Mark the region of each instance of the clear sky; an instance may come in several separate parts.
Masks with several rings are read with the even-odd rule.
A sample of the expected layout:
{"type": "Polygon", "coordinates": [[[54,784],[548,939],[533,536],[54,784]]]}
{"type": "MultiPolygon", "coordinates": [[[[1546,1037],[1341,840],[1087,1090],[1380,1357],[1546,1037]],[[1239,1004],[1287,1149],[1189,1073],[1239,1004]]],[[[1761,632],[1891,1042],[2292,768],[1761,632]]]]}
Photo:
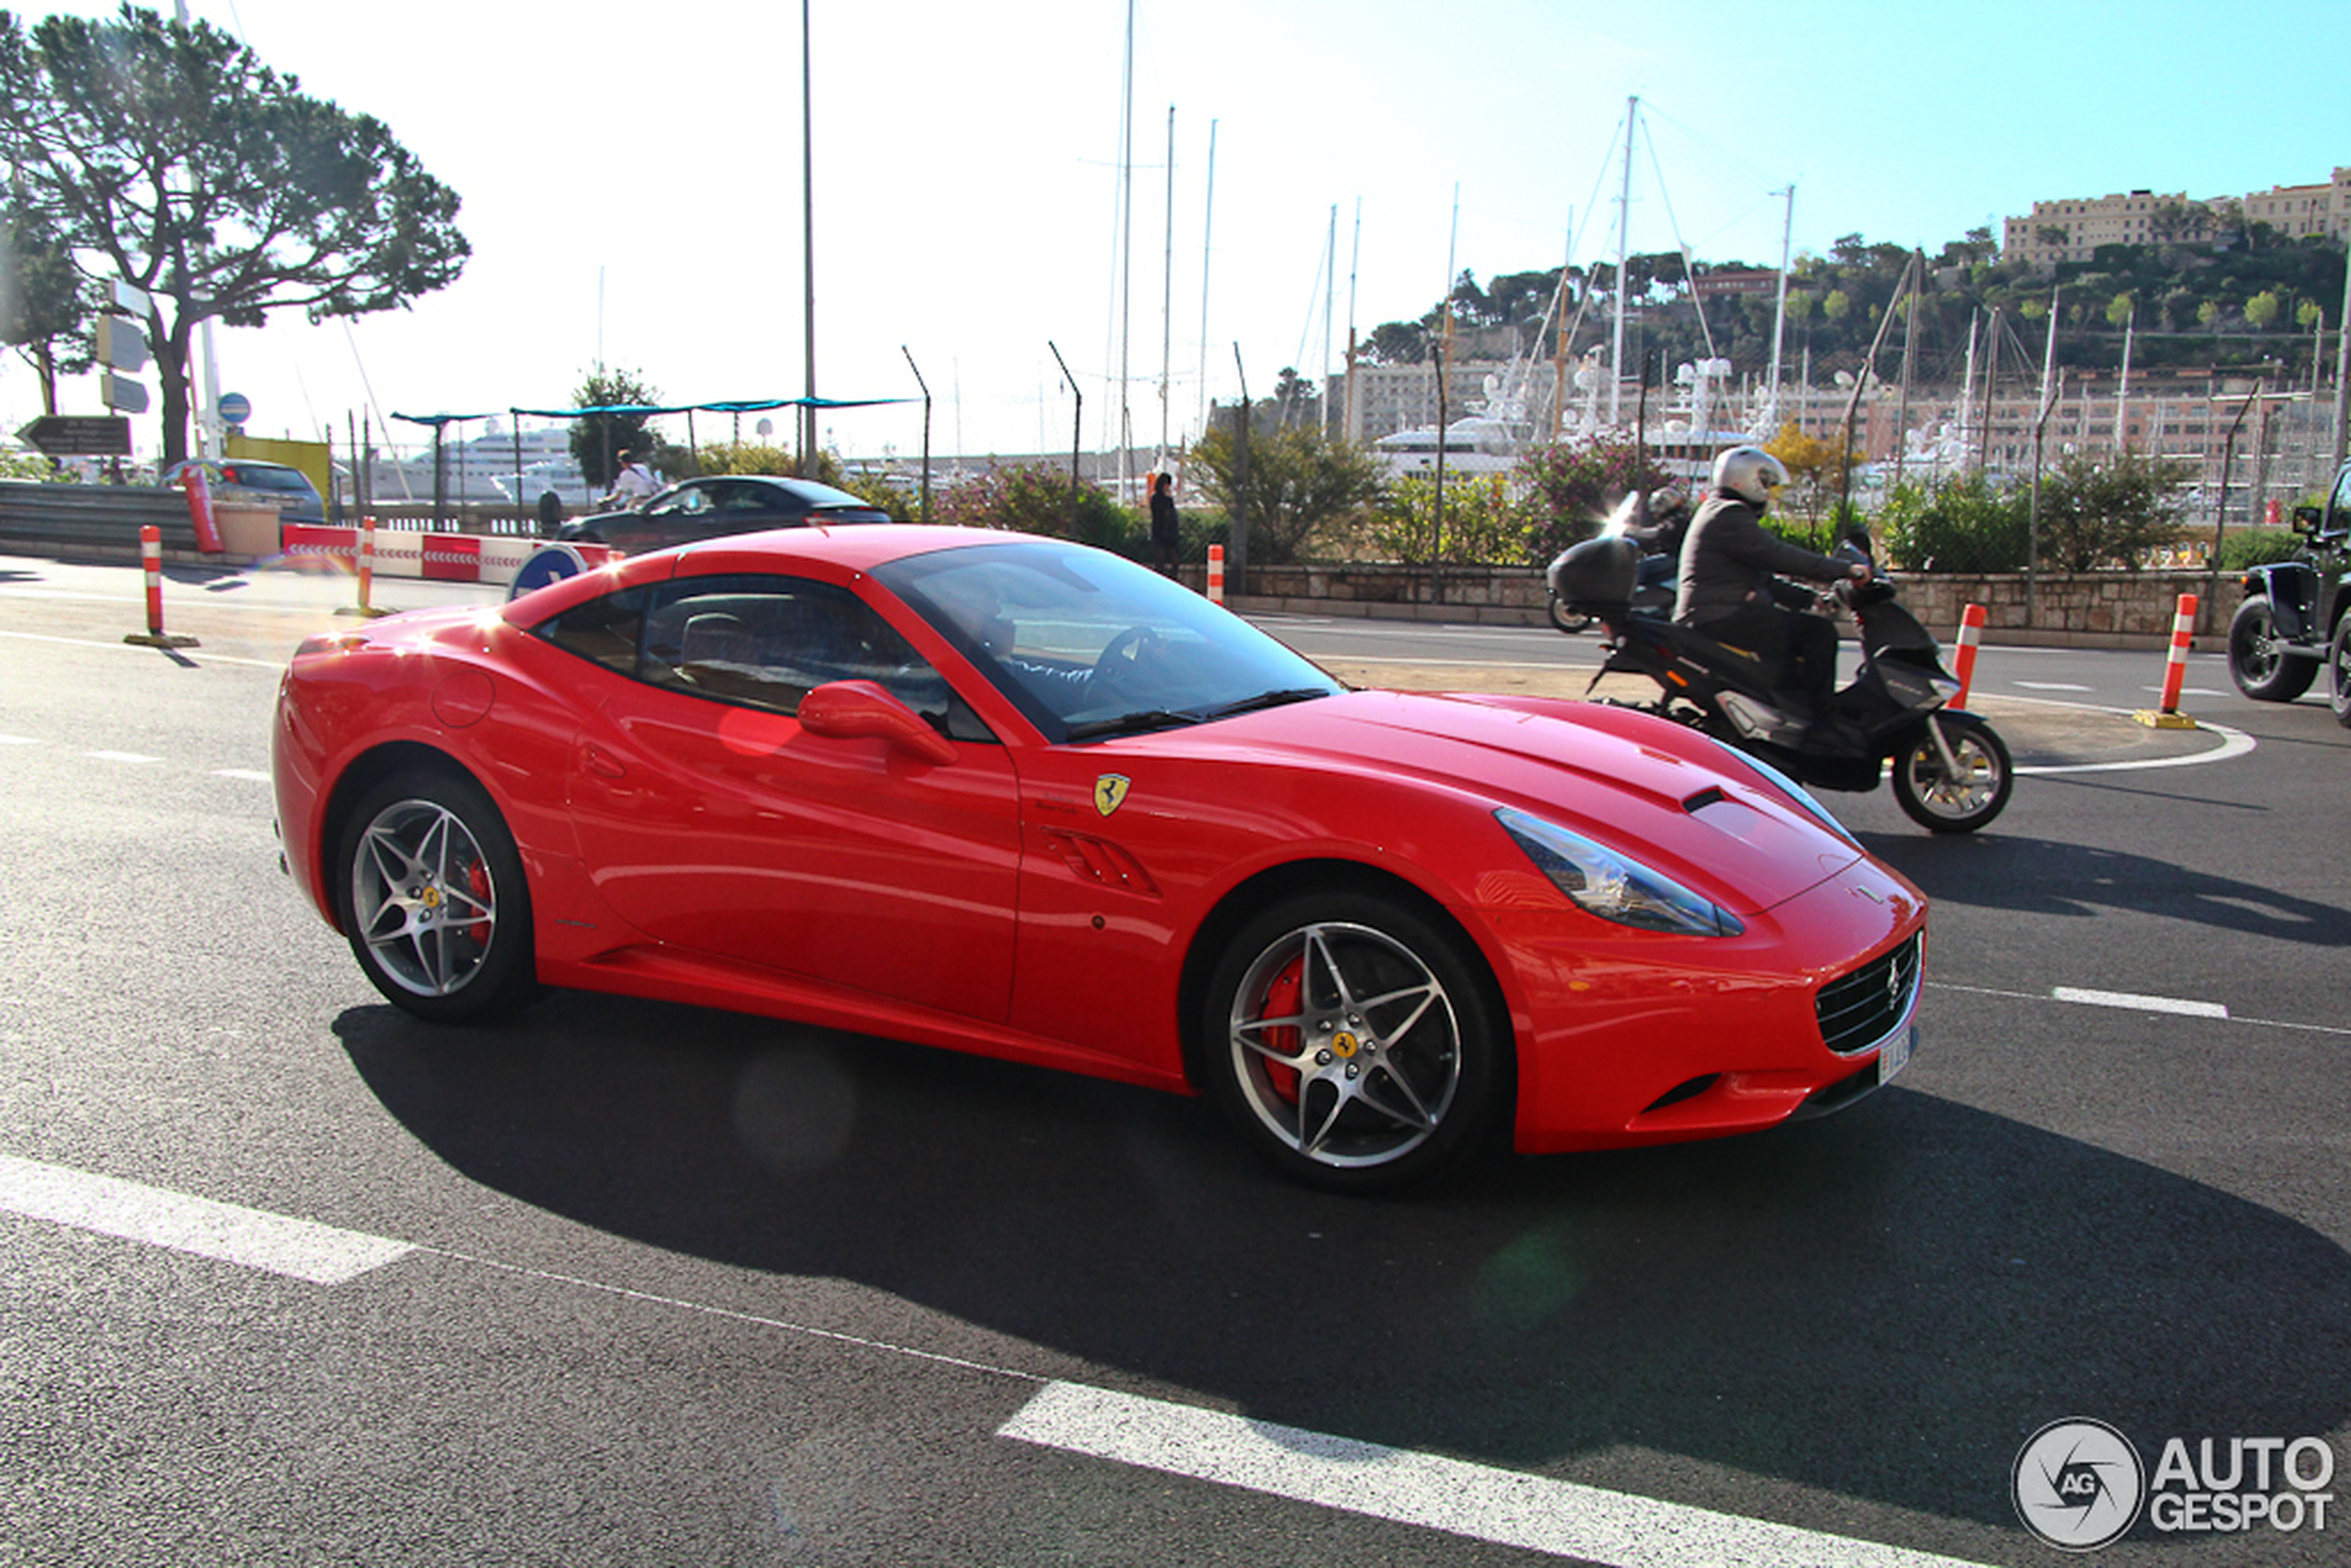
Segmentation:
{"type": "MultiPolygon", "coordinates": [[[[2205,198],[2321,180],[2351,156],[2351,96],[2339,88],[2351,16],[2342,0],[2245,0],[2231,6],[2084,0],[1632,6],[1566,0],[1134,0],[1132,251],[1122,333],[1118,168],[1126,0],[812,0],[817,392],[837,398],[914,396],[909,351],[935,393],[935,453],[1065,449],[1074,406],[1047,344],[1057,344],[1085,394],[1085,444],[1101,443],[1125,358],[1134,442],[1155,448],[1163,420],[1180,441],[1207,398],[1237,395],[1236,344],[1252,392],[1341,358],[1347,329],[1421,315],[1443,292],[1449,261],[1483,278],[1561,262],[1612,255],[1625,99],[1637,94],[1649,134],[1634,160],[1631,248],[1775,264],[1790,184],[1795,248],[1823,251],[1843,233],[1930,249],[2045,200],[2146,189],[2205,198]],[[1324,273],[1335,208],[1336,268],[1324,273]]],[[[367,406],[409,413],[560,405],[600,357],[680,403],[799,394],[803,389],[800,6],[704,0],[557,7],[504,0],[404,0],[397,7],[298,0],[189,0],[309,92],[379,117],[461,199],[473,255],[460,281],[407,310],[311,329],[296,315],[217,334],[223,389],[250,397],[255,434],[314,436],[367,406]]],[[[920,405],[826,415],[827,440],[852,456],[920,450],[920,405]]],[[[33,376],[12,354],[0,370],[0,420],[11,430],[39,410],[33,376]]],[[[93,377],[68,386],[67,412],[98,412],[93,377]]],[[[141,454],[156,449],[152,416],[133,422],[141,454]]]]}

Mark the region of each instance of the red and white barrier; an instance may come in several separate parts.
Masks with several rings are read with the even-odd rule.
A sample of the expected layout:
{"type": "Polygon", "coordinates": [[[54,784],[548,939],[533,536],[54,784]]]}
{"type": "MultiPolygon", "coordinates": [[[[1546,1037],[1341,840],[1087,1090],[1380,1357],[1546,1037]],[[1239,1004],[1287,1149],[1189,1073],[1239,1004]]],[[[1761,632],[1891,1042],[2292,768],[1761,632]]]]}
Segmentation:
{"type": "Polygon", "coordinates": [[[2187,656],[2192,644],[2198,601],[2196,594],[2184,593],[2178,597],[2162,691],[2159,710],[2141,710],[2133,716],[2140,722],[2154,728],[2196,728],[2196,721],[2178,711],[2185,676],[2187,656]]]}
{"type": "Polygon", "coordinates": [[[157,526],[146,525],[140,529],[142,564],[144,572],[147,629],[145,633],[127,634],[123,641],[128,643],[165,648],[198,646],[198,640],[191,636],[169,634],[165,630],[162,596],[161,534],[157,526]]]}
{"type": "Polygon", "coordinates": [[[1961,688],[1950,705],[1960,710],[1966,707],[1971,690],[1978,649],[1987,616],[1985,605],[1970,604],[1964,606],[1957,639],[1954,672],[1961,688]]]}
{"type": "Polygon", "coordinates": [[[1208,553],[1207,578],[1207,596],[1211,602],[1221,605],[1225,600],[1225,547],[1220,544],[1211,544],[1208,553]]]}

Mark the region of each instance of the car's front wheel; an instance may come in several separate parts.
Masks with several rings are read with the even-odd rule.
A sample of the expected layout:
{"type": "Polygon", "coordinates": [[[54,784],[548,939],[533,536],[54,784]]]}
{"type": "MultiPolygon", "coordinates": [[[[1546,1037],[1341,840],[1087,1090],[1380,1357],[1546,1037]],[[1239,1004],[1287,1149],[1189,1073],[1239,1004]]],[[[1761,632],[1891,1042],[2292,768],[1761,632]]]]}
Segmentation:
{"type": "Polygon", "coordinates": [[[529,893],[516,847],[495,805],[479,786],[452,770],[418,769],[401,773],[369,789],[348,816],[333,863],[339,918],[361,967],[384,997],[414,1014],[439,1022],[478,1022],[509,1014],[537,994],[529,893]]]}
{"type": "Polygon", "coordinates": [[[1491,1130],[1513,1082],[1511,1035],[1478,957],[1462,938],[1396,901],[1369,892],[1335,891],[1290,897],[1249,922],[1233,939],[1213,973],[1204,1017],[1208,1089],[1258,1148],[1288,1174],[1315,1186],[1350,1193],[1390,1189],[1429,1176],[1475,1148],[1491,1130]]]}
{"type": "Polygon", "coordinates": [[[2228,666],[2233,679],[2245,695],[2258,701],[2292,702],[2307,691],[2315,678],[2318,666],[2310,658],[2289,656],[2276,628],[2272,608],[2266,596],[2248,597],[2234,613],[2230,628],[2227,648],[2228,666]]]}

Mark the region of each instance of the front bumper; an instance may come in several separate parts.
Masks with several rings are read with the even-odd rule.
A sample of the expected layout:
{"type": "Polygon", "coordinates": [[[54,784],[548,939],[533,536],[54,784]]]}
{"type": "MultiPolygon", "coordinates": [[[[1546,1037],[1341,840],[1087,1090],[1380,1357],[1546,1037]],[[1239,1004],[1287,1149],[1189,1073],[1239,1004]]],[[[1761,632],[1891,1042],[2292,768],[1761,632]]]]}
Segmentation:
{"type": "Polygon", "coordinates": [[[1526,1153],[1623,1147],[1751,1132],[1850,1105],[1899,1071],[1915,1047],[1924,955],[1925,902],[1906,882],[1864,858],[1783,904],[1751,916],[1739,938],[1682,938],[1612,931],[1586,917],[1524,910],[1489,915],[1508,953],[1519,1002],[1520,1079],[1514,1145],[1526,1153]]]}

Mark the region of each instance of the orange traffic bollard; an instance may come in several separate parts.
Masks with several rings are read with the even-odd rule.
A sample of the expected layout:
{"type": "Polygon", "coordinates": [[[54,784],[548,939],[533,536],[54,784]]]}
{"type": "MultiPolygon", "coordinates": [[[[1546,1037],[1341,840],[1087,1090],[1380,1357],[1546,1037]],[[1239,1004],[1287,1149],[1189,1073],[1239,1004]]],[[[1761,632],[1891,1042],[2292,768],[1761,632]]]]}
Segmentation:
{"type": "Polygon", "coordinates": [[[1970,694],[1981,636],[1986,622],[1986,607],[1978,604],[1968,604],[1964,608],[1957,640],[1954,672],[1961,688],[1950,706],[1964,710],[1970,694]]]}
{"type": "Polygon", "coordinates": [[[168,648],[199,646],[199,641],[193,636],[170,634],[165,631],[162,598],[161,541],[160,529],[153,525],[145,525],[140,530],[142,562],[144,574],[147,630],[143,633],[126,634],[125,643],[168,648]]]}
{"type": "Polygon", "coordinates": [[[1207,596],[1211,602],[1222,605],[1225,596],[1225,547],[1219,543],[1209,546],[1207,574],[1207,596]]]}
{"type": "Polygon", "coordinates": [[[2184,680],[2186,659],[2191,646],[2198,600],[2196,594],[2183,593],[2178,599],[2161,696],[2159,710],[2139,710],[2134,716],[2138,722],[2154,728],[2197,728],[2196,721],[2178,711],[2184,680]]]}

